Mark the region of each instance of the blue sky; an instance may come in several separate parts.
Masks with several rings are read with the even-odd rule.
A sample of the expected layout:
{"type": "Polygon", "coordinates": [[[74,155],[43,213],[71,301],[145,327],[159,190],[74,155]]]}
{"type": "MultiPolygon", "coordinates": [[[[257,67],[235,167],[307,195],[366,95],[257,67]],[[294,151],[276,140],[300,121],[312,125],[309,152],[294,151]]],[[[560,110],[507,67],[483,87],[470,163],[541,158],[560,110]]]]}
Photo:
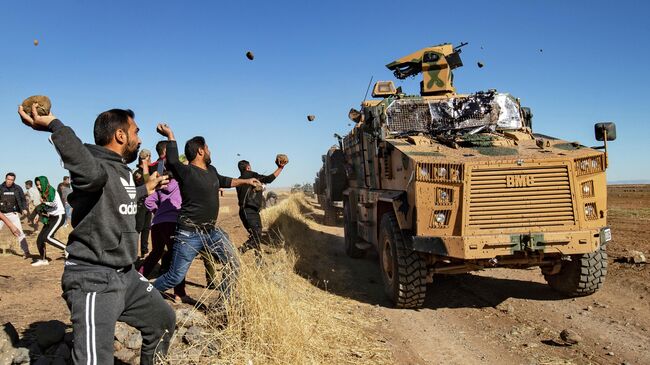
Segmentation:
{"type": "MultiPolygon", "coordinates": [[[[335,142],[332,134],[348,132],[347,110],[360,104],[371,76],[376,80],[393,79],[384,64],[426,46],[447,42],[469,42],[462,52],[465,67],[455,70],[455,87],[465,93],[493,88],[512,93],[533,109],[535,131],[594,146],[593,124],[598,121],[616,121],[619,139],[611,144],[609,181],[650,179],[648,105],[650,27],[648,2],[558,1],[465,1],[445,4],[435,1],[319,1],[240,1],[236,2],[162,1],[5,1],[0,4],[0,171],[16,171],[19,182],[43,174],[58,182],[65,173],[45,135],[22,126],[16,113],[17,105],[28,95],[45,94],[52,98],[55,115],[74,128],[83,141],[92,142],[92,125],[97,113],[114,107],[134,109],[145,147],[152,149],[159,137],[154,130],[157,121],[169,122],[181,142],[195,135],[205,135],[213,154],[213,162],[222,174],[237,176],[236,161],[246,157],[259,172],[272,173],[275,153],[287,153],[292,161],[274,185],[282,186],[311,181],[320,164],[320,155],[335,142]],[[244,55],[250,49],[256,58],[249,62],[244,55]],[[307,114],[317,115],[313,123],[306,122],[307,114]],[[478,60],[486,65],[481,70],[475,65],[478,60]]],[[[408,92],[417,93],[417,79],[398,82],[408,92]]]]}

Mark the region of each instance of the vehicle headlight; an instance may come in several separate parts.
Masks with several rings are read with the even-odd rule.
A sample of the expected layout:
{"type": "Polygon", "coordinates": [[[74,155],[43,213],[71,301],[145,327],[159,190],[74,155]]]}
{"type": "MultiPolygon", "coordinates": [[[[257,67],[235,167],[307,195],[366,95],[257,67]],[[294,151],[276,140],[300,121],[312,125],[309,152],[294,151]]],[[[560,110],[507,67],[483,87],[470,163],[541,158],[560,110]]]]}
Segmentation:
{"type": "Polygon", "coordinates": [[[420,170],[420,175],[423,177],[429,177],[429,170],[425,167],[421,167],[420,170]]]}
{"type": "Polygon", "coordinates": [[[575,160],[575,165],[578,176],[582,175],[596,173],[603,171],[603,163],[602,156],[595,156],[591,157],[587,157],[575,160]]]}
{"type": "Polygon", "coordinates": [[[447,201],[448,199],[448,193],[444,190],[440,192],[440,197],[442,201],[447,201]]]}
{"type": "Polygon", "coordinates": [[[591,194],[591,189],[590,184],[586,183],[584,183],[582,188],[584,196],[590,196],[591,194]]]}
{"type": "Polygon", "coordinates": [[[587,217],[591,217],[595,215],[595,209],[593,205],[589,204],[588,204],[586,205],[585,206],[585,214],[587,217]]]}
{"type": "Polygon", "coordinates": [[[446,215],[443,213],[437,213],[435,216],[435,221],[440,224],[442,224],[444,223],[446,219],[446,215]]]}
{"type": "Polygon", "coordinates": [[[437,176],[441,178],[443,178],[447,176],[447,169],[443,167],[439,167],[437,171],[437,176]]]}
{"type": "Polygon", "coordinates": [[[454,182],[460,182],[463,178],[463,166],[460,164],[442,164],[438,163],[418,162],[415,171],[416,178],[420,181],[429,182],[445,181],[454,182]]]}

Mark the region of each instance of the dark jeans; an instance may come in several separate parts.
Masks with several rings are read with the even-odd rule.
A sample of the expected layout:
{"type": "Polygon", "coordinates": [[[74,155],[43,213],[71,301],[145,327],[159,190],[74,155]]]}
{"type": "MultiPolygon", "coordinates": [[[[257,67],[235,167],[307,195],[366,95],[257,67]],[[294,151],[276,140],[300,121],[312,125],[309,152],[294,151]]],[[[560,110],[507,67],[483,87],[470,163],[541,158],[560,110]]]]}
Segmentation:
{"type": "MultiPolygon", "coordinates": [[[[163,222],[151,226],[152,249],[151,251],[144,260],[141,270],[141,272],[146,278],[150,275],[157,262],[162,259],[161,272],[167,272],[171,265],[174,239],[173,238],[177,224],[174,222],[163,222]]],[[[174,288],[174,294],[181,297],[186,296],[185,285],[185,278],[174,288]]]]}
{"type": "Polygon", "coordinates": [[[152,213],[146,208],[142,202],[139,202],[137,206],[136,221],[136,230],[140,235],[140,248],[142,257],[149,252],[148,245],[149,236],[150,228],[152,217],[152,213]]]}
{"type": "Polygon", "coordinates": [[[245,244],[246,247],[250,247],[254,248],[259,249],[263,230],[261,218],[258,210],[253,208],[246,207],[246,208],[241,207],[239,211],[239,215],[242,222],[249,234],[249,240],[245,244]]]}
{"type": "MultiPolygon", "coordinates": [[[[153,285],[160,291],[165,291],[177,285],[184,279],[191,264],[195,257],[200,254],[208,256],[224,265],[224,269],[222,273],[222,279],[217,287],[226,298],[230,296],[232,289],[236,282],[238,276],[240,265],[239,259],[231,242],[228,236],[225,232],[218,228],[206,230],[188,231],[177,227],[174,239],[173,255],[170,269],[156,280],[153,285]]],[[[208,285],[212,284],[208,281],[208,285]]]]}
{"type": "Polygon", "coordinates": [[[63,296],[70,310],[74,337],[72,356],[74,364],[113,364],[115,322],[120,321],[136,328],[141,332],[143,340],[141,350],[140,364],[145,365],[154,364],[154,354],[166,354],[169,345],[169,341],[175,329],[175,312],[165,301],[157,290],[131,266],[118,270],[102,266],[67,260],[62,278],[63,296]]]}

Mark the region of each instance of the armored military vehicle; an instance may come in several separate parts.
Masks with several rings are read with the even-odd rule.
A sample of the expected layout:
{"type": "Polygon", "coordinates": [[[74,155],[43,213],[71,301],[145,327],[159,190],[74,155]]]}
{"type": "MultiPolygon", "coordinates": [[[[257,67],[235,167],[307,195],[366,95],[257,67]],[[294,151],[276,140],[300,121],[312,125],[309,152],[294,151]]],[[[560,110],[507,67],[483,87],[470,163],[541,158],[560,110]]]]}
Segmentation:
{"type": "MultiPolygon", "coordinates": [[[[386,65],[398,79],[423,74],[419,95],[406,95],[390,81],[376,82],[372,94],[375,99],[362,101],[361,110],[352,109],[348,116],[356,123],[349,134],[344,137],[340,149],[329,150],[327,157],[341,154],[345,185],[341,188],[344,216],[345,248],[348,256],[359,258],[369,249],[377,249],[386,293],[398,308],[417,308],[424,304],[427,283],[440,274],[455,274],[496,267],[513,268],[540,267],[549,285],[554,289],[569,296],[583,296],[596,292],[604,282],[607,265],[606,245],[612,238],[607,222],[606,183],[607,142],[616,139],[615,124],[599,123],[595,125],[596,140],[604,141],[604,146],[590,147],[533,132],[531,111],[512,95],[494,90],[458,95],[453,85],[452,70],[461,66],[461,49],[448,43],[422,49],[386,65]]],[[[319,175],[319,180],[335,178],[326,165],[319,175]]]]}
{"type": "Polygon", "coordinates": [[[337,146],[332,146],[325,155],[321,156],[323,165],[317,174],[314,184],[314,193],[317,197],[318,202],[324,212],[324,223],[327,225],[335,225],[338,218],[343,216],[343,201],[344,197],[343,192],[348,186],[344,161],[344,156],[340,144],[337,146]]]}

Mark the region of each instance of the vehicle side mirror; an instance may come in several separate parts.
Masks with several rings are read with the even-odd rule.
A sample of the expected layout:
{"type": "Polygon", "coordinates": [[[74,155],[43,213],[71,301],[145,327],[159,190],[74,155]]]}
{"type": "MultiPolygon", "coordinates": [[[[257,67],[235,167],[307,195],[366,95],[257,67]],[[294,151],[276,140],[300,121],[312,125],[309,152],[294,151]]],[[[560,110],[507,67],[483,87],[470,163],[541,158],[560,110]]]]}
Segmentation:
{"type": "Polygon", "coordinates": [[[605,141],[605,134],[608,141],[614,141],[616,138],[616,127],[615,123],[611,122],[604,122],[600,123],[596,123],[594,127],[595,127],[595,137],[597,141],[605,141]]]}

